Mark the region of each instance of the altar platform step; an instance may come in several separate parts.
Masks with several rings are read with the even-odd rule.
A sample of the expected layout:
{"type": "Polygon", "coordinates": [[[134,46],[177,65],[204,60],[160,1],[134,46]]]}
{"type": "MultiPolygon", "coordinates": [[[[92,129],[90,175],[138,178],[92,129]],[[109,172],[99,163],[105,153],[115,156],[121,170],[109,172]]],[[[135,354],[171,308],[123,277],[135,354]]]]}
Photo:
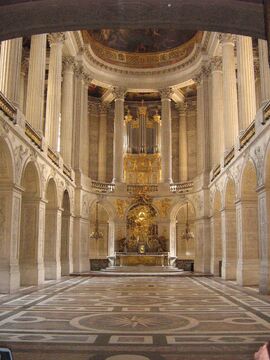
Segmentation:
{"type": "Polygon", "coordinates": [[[150,266],[138,265],[136,266],[115,266],[104,269],[97,271],[92,271],[80,273],[74,273],[70,275],[77,276],[168,276],[191,277],[212,276],[211,274],[196,273],[168,266],[150,266]]]}

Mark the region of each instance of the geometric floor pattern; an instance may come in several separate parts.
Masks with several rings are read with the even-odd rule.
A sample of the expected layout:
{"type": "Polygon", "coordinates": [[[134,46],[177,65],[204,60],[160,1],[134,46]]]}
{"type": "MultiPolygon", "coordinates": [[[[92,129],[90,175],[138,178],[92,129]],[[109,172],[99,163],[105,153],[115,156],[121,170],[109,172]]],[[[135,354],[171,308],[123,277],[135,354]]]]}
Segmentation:
{"type": "Polygon", "coordinates": [[[13,295],[0,295],[0,346],[12,348],[15,360],[49,360],[53,359],[100,360],[211,360],[217,359],[228,360],[251,360],[259,346],[270,339],[270,296],[261,296],[253,289],[243,289],[230,282],[225,283],[218,279],[203,277],[128,277],[67,277],[60,282],[49,282],[39,289],[31,287],[13,295]]]}

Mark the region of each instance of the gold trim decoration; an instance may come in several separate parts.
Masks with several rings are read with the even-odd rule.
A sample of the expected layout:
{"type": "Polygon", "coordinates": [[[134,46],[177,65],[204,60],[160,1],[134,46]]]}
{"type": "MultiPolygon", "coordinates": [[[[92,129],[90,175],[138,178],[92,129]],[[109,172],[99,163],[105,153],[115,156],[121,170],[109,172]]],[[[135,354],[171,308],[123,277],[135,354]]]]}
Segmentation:
{"type": "Polygon", "coordinates": [[[165,66],[172,65],[186,58],[193,50],[196,44],[201,43],[203,36],[203,32],[197,32],[195,36],[184,44],[172,49],[160,52],[150,53],[140,53],[119,51],[103,45],[97,41],[91,36],[87,30],[83,30],[82,33],[83,39],[85,43],[90,44],[92,50],[96,56],[105,61],[109,63],[126,67],[135,68],[144,68],[161,67],[165,66]]]}
{"type": "Polygon", "coordinates": [[[154,203],[154,205],[157,209],[161,217],[167,217],[169,210],[171,206],[171,200],[167,198],[160,200],[156,200],[154,203]]]}
{"type": "Polygon", "coordinates": [[[143,153],[141,154],[126,154],[124,158],[124,176],[126,184],[156,184],[160,182],[161,174],[161,159],[160,154],[147,154],[143,153]]]}

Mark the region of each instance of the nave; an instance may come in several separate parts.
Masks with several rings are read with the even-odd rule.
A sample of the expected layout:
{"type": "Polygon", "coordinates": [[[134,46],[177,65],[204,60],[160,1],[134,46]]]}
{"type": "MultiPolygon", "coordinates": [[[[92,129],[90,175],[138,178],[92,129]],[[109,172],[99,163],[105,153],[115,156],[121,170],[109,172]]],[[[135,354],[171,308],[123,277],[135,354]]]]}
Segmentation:
{"type": "Polygon", "coordinates": [[[40,287],[29,286],[12,295],[0,295],[0,331],[1,345],[11,347],[15,360],[49,360],[53,359],[100,360],[201,360],[205,359],[242,360],[253,359],[253,355],[260,345],[270,338],[270,296],[259,295],[257,289],[250,287],[240,287],[233,282],[207,277],[184,277],[180,278],[170,277],[65,277],[59,281],[47,281],[40,287]]]}

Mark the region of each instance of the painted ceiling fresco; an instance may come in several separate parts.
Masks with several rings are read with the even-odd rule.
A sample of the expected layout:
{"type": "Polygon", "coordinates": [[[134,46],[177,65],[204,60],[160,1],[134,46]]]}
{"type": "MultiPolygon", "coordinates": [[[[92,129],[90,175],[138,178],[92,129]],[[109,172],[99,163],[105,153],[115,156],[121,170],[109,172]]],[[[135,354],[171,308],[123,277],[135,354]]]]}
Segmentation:
{"type": "Polygon", "coordinates": [[[120,51],[141,53],[152,52],[159,52],[169,50],[177,47],[183,44],[192,38],[197,33],[193,31],[187,31],[172,29],[162,29],[155,28],[151,29],[112,29],[90,30],[88,32],[95,40],[103,45],[114,49],[120,51]]]}

